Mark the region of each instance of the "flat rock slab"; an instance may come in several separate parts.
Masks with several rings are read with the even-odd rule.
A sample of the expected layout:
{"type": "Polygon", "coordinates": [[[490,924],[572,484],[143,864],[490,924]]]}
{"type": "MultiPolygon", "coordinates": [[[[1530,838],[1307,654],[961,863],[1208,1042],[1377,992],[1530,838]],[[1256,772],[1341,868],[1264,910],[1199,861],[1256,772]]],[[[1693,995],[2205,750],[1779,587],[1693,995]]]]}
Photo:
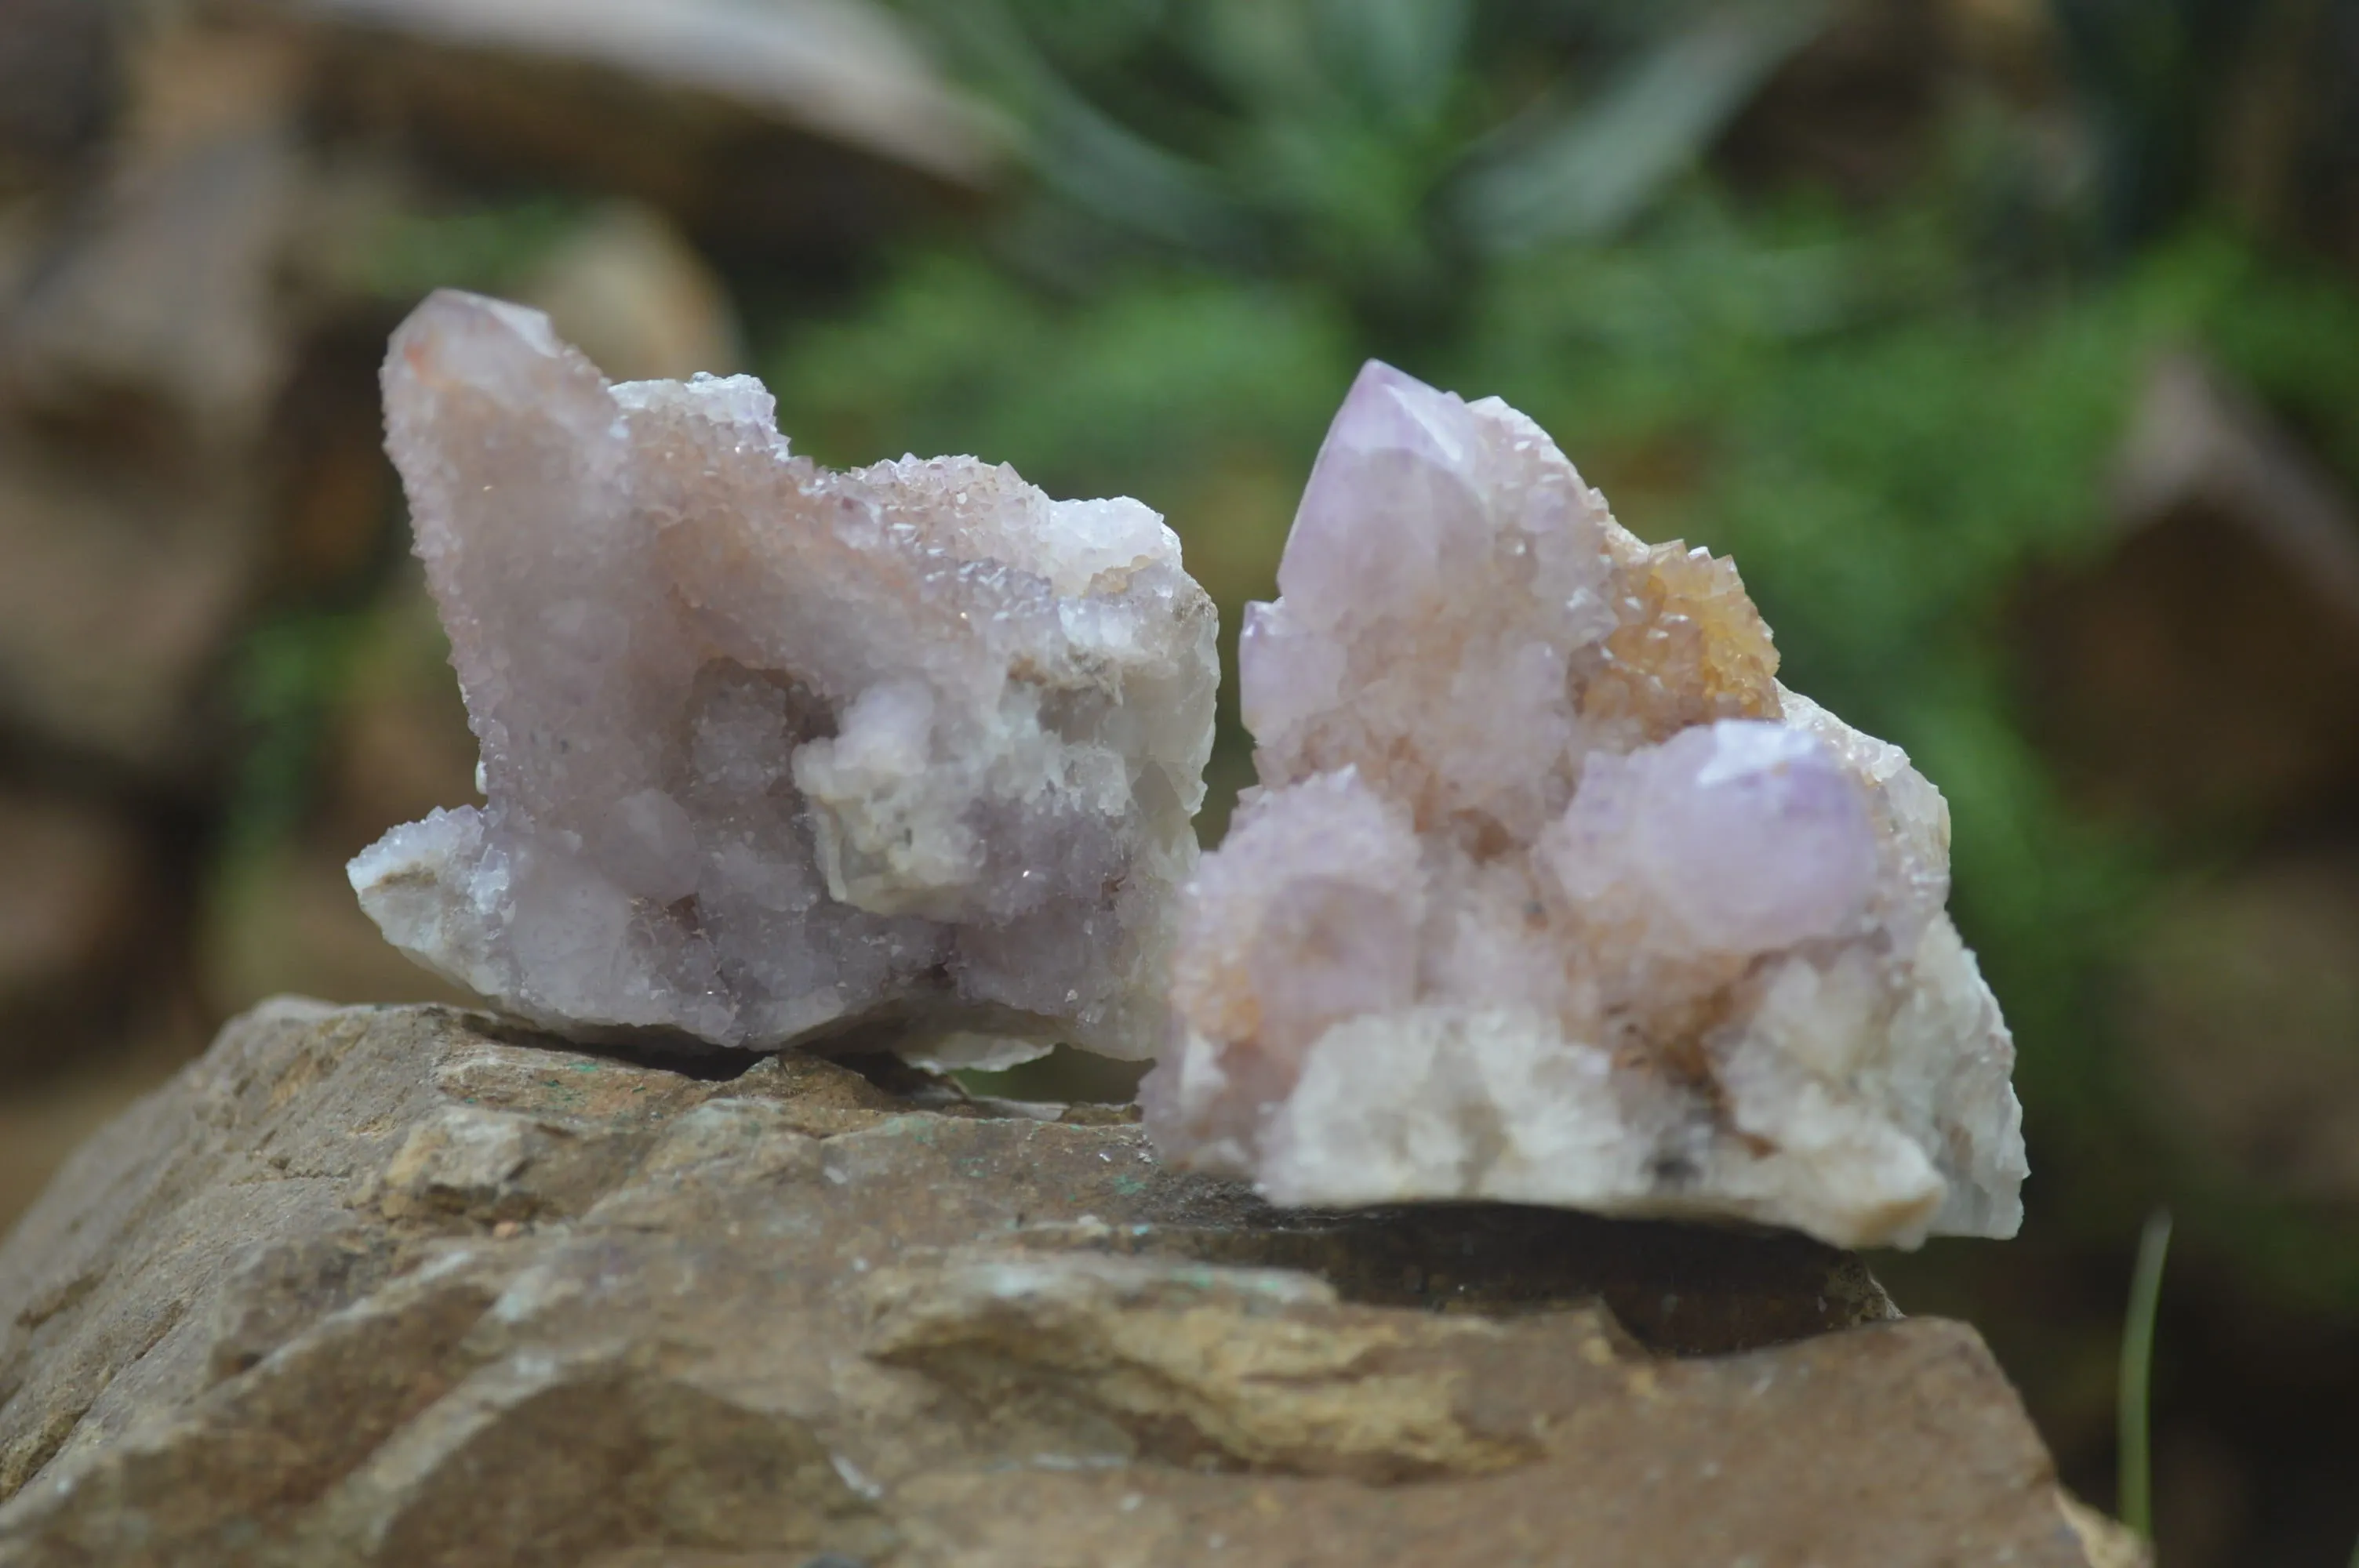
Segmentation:
{"type": "Polygon", "coordinates": [[[722,1077],[558,1048],[478,1015],[434,1008],[342,1009],[281,1000],[232,1023],[206,1057],[87,1144],[0,1251],[0,1568],[91,1563],[950,1565],[1583,1563],[2088,1564],[2091,1552],[2017,1398],[1971,1328],[1897,1316],[1858,1260],[1798,1238],[1476,1205],[1343,1215],[1275,1211],[1235,1185],[1159,1168],[1123,1112],[964,1100],[940,1085],[788,1054],[722,1077]]]}

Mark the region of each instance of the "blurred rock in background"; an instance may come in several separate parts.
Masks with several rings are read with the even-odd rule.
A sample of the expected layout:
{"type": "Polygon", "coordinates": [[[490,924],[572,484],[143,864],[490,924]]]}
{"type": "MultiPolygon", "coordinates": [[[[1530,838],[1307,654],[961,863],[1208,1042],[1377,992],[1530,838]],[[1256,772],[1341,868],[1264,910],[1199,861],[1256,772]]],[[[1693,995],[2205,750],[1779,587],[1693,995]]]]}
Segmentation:
{"type": "MultiPolygon", "coordinates": [[[[795,445],[831,463],[973,449],[1063,493],[1133,492],[1169,514],[1231,629],[1272,568],[1325,416],[1364,355],[1531,410],[1639,532],[1734,551],[1797,686],[1908,748],[1953,804],[1959,915],[2017,1026],[2035,1173],[2025,1238],[1879,1262],[1902,1305],[1973,1318],[2020,1386],[2073,1487],[2111,1501],[2114,1360],[2134,1237],[2158,1203],[2179,1214],[2156,1372],[2161,1551],[2173,1568],[2348,1562],[2359,1434],[2332,1419],[2359,1391],[2359,0],[0,0],[0,1226],[82,1131],[187,1058],[226,1014],[276,989],[370,1001],[447,996],[381,942],[352,902],[341,864],[389,824],[473,797],[473,750],[380,444],[375,373],[387,330],[429,288],[451,284],[531,300],[618,376],[753,369],[772,383],[795,445]]],[[[1250,761],[1230,692],[1203,834],[1216,838],[1250,761]]],[[[1010,1090],[1117,1094],[1051,1058],[1010,1090]]]]}
{"type": "Polygon", "coordinates": [[[2158,364],[2136,405],[2114,479],[2114,527],[2096,556],[2044,582],[2031,595],[2027,628],[2039,676],[2032,698],[2038,733],[2092,810],[2185,827],[2276,830],[2347,814],[2359,797],[2359,521],[2338,480],[2251,396],[2194,357],[2179,352],[2158,364]]]}

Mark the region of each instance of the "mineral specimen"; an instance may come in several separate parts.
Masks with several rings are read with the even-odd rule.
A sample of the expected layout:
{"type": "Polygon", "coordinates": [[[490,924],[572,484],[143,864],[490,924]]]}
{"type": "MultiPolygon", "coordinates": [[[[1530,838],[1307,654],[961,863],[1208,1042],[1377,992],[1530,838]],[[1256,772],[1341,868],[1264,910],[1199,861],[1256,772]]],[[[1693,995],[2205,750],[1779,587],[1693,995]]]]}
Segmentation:
{"type": "Polygon", "coordinates": [[[1242,637],[1242,696],[1261,781],[1187,890],[1172,986],[1178,1036],[1144,1088],[1158,1149],[1199,1169],[1252,1175],[1277,1202],[1323,1206],[1484,1196],[1627,1214],[1730,1217],[1794,1227],[1839,1244],[1917,1243],[1930,1232],[2010,1236],[2025,1167],[2008,1032],[1947,914],[1947,806],[1905,756],[1775,682],[1776,651],[1731,562],[1627,534],[1538,426],[1495,398],[1470,405],[1375,362],[1356,381],[1325,440],[1284,552],[1277,602],[1250,607],[1242,637]]]}
{"type": "Polygon", "coordinates": [[[1120,1057],[1154,1050],[1179,887],[1196,861],[1190,817],[1201,801],[1217,676],[1214,611],[1157,514],[1133,500],[1052,501],[1013,472],[970,458],[908,459],[839,474],[789,453],[765,388],[748,377],[610,384],[537,313],[475,296],[438,293],[396,333],[383,374],[390,441],[483,756],[478,778],[489,800],[393,829],[350,867],[362,903],[396,946],[513,1012],[578,1039],[657,1030],[726,1046],[768,1047],[876,1022],[908,1053],[933,1062],[1010,1061],[1060,1039],[1120,1057]]]}

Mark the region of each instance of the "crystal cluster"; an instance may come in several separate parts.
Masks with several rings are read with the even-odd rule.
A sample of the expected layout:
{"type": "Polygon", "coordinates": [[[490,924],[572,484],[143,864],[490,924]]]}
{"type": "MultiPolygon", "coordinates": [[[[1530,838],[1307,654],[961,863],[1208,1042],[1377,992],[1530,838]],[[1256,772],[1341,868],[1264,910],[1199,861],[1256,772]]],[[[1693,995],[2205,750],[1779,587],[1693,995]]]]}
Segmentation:
{"type": "Polygon", "coordinates": [[[655,1030],[728,1046],[769,1047],[877,1022],[911,1054],[933,1062],[1007,1062],[1060,1039],[1129,1058],[1155,1049],[1179,887],[1190,871],[1217,677],[1214,611],[1158,515],[1133,500],[1052,501],[1010,470],[968,458],[911,459],[837,473],[790,454],[761,384],[745,377],[610,384],[534,311],[446,292],[424,303],[395,336],[383,376],[390,441],[481,751],[485,803],[396,828],[351,864],[361,902],[397,946],[518,1015],[580,1038],[655,1030]]]}
{"type": "Polygon", "coordinates": [[[1495,398],[1470,405],[1373,362],[1354,384],[1323,445],[1279,567],[1279,600],[1250,608],[1242,638],[1242,696],[1261,781],[1188,888],[1173,974],[1176,1038],[1144,1089],[1158,1149],[1200,1169],[1250,1175],[1278,1203],[1330,1206],[1479,1196],[1642,1215],[1732,1217],[1794,1227],[1840,1244],[1916,1243],[1930,1233],[2013,1234],[2025,1166],[2008,1033],[1949,917],[1947,806],[1903,754],[1777,684],[1772,640],[1729,561],[1627,534],[1538,426],[1495,398]]]}

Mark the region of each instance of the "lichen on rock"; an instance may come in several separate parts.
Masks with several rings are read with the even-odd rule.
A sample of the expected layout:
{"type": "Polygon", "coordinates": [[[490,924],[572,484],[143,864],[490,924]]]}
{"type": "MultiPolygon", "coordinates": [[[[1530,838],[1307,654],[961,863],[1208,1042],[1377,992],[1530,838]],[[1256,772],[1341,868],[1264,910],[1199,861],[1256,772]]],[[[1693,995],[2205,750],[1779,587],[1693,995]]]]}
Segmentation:
{"type": "Polygon", "coordinates": [[[1241,646],[1242,698],[1261,780],[1189,888],[1173,981],[1178,1038],[1144,1088],[1158,1149],[1199,1169],[1250,1175],[1277,1202],[1318,1205],[1484,1197],[1629,1214],[1736,1218],[1794,1227],[1841,1245],[1915,1244],[1930,1232],[2012,1235],[2025,1165],[2008,1032],[1947,914],[1949,817],[1941,796],[1904,755],[1777,684],[1771,636],[1729,560],[1632,536],[1535,423],[1495,398],[1469,404],[1372,362],[1329,431],[1285,549],[1277,602],[1249,607],[1241,646]]]}
{"type": "Polygon", "coordinates": [[[1006,468],[967,458],[909,459],[835,473],[789,452],[766,391],[750,377],[610,384],[535,311],[448,291],[430,297],[397,333],[383,373],[389,438],[482,754],[486,801],[395,828],[351,864],[361,902],[397,946],[513,1013],[580,1040],[659,1030],[724,1046],[769,1048],[881,1021],[930,1059],[1006,1064],[1060,1041],[1133,1059],[1154,1050],[1177,886],[1190,869],[1217,679],[1212,605],[1182,568],[1177,536],[1136,501],[1053,501],[1006,468]]]}

